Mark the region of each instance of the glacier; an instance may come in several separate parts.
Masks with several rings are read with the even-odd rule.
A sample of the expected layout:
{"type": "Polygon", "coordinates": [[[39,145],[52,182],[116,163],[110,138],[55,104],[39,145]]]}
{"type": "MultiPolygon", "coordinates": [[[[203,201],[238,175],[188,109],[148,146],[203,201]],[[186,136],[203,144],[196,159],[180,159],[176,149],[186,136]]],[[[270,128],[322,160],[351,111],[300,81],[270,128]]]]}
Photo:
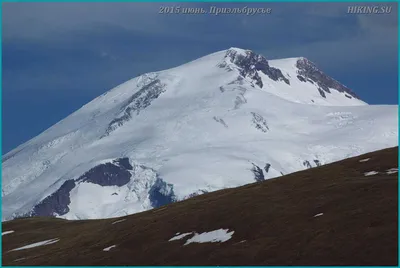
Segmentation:
{"type": "Polygon", "coordinates": [[[322,72],[314,63],[304,57],[270,60],[249,50],[230,48],[206,56],[174,68],[145,74],[127,81],[96,98],[42,133],[3,156],[2,167],[2,221],[24,216],[53,216],[68,219],[92,219],[117,217],[144,211],[200,194],[269,179],[369,152],[398,145],[398,105],[369,105],[348,88],[322,72]]]}

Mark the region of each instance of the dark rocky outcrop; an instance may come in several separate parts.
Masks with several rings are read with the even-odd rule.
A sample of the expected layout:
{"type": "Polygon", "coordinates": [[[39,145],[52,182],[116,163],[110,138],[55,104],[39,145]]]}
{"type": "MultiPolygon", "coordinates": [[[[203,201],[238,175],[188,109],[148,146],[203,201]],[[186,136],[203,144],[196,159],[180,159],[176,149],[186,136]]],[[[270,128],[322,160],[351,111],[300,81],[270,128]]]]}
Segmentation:
{"type": "Polygon", "coordinates": [[[103,186],[122,186],[130,182],[131,174],[128,170],[132,170],[133,168],[130,164],[128,158],[119,158],[110,163],[101,164],[91,169],[75,180],[66,180],[59,189],[47,197],[34,207],[27,215],[30,216],[48,216],[63,215],[69,212],[70,198],[70,191],[75,188],[76,185],[82,182],[87,182],[103,186]]]}
{"type": "Polygon", "coordinates": [[[325,98],[324,94],[321,93],[322,90],[330,94],[329,88],[337,90],[337,91],[346,93],[354,98],[359,99],[359,97],[351,90],[332,78],[328,76],[318,69],[314,63],[304,58],[302,58],[297,61],[296,66],[298,69],[298,74],[306,78],[315,82],[319,87],[319,91],[321,95],[325,98]]]}
{"type": "Polygon", "coordinates": [[[132,170],[132,167],[129,162],[129,158],[122,158],[116,160],[111,163],[107,163],[99,165],[91,169],[79,178],[78,177],[77,182],[88,182],[100,185],[101,186],[117,186],[121,187],[129,182],[131,177],[131,173],[127,170],[132,170]]]}
{"type": "Polygon", "coordinates": [[[113,163],[114,163],[128,170],[132,170],[133,168],[131,164],[130,163],[129,158],[125,157],[126,158],[119,158],[113,161],[113,163]]]}
{"type": "Polygon", "coordinates": [[[164,181],[159,177],[158,176],[154,184],[149,191],[149,196],[150,202],[153,208],[157,208],[174,202],[178,200],[177,199],[174,193],[172,184],[169,184],[164,181]]]}
{"type": "Polygon", "coordinates": [[[62,185],[57,191],[47,197],[34,207],[32,211],[29,214],[29,216],[48,216],[63,215],[69,212],[70,196],[70,192],[76,185],[74,180],[66,180],[62,185]]]}
{"type": "Polygon", "coordinates": [[[238,76],[234,81],[228,83],[228,85],[243,85],[244,83],[244,78],[242,76],[238,76]]]}
{"type": "MultiPolygon", "coordinates": [[[[229,49],[224,57],[241,69],[240,70],[241,76],[250,78],[255,81],[255,84],[262,88],[263,86],[262,80],[256,71],[260,71],[271,79],[275,81],[283,81],[287,84],[290,84],[289,80],[285,77],[279,69],[269,66],[268,62],[266,58],[251,51],[247,50],[245,55],[240,54],[234,49],[229,49]]],[[[220,64],[219,67],[226,69],[227,65],[225,61],[224,63],[220,64]]]]}
{"type": "Polygon", "coordinates": [[[271,166],[271,164],[267,163],[264,168],[265,172],[268,173],[271,166]]]}
{"type": "Polygon", "coordinates": [[[318,90],[320,94],[323,98],[326,98],[326,95],[324,91],[320,88],[318,88],[318,90]]]}
{"type": "Polygon", "coordinates": [[[251,111],[252,117],[253,115],[252,121],[256,128],[265,133],[269,130],[268,124],[267,123],[265,119],[260,115],[256,113],[252,112],[251,111]]]}
{"type": "Polygon", "coordinates": [[[307,81],[303,76],[299,75],[297,75],[297,78],[302,82],[307,82],[307,81]]]}
{"type": "Polygon", "coordinates": [[[239,94],[236,97],[234,104],[234,109],[238,109],[243,105],[247,103],[247,100],[245,96],[246,90],[247,92],[246,88],[240,87],[238,87],[239,94]]]}
{"type": "Polygon", "coordinates": [[[252,164],[253,166],[251,170],[252,171],[254,175],[254,179],[258,182],[264,181],[265,179],[263,172],[263,170],[259,167],[253,163],[252,164]]]}
{"type": "Polygon", "coordinates": [[[134,94],[128,99],[126,103],[121,109],[123,113],[120,117],[113,119],[109,124],[106,130],[106,132],[102,137],[109,135],[113,131],[124,124],[125,122],[129,121],[134,113],[139,114],[141,110],[142,110],[150,106],[151,102],[156,99],[165,91],[165,87],[158,78],[154,80],[143,86],[139,91],[134,94]]]}
{"type": "Polygon", "coordinates": [[[226,128],[228,128],[228,126],[225,121],[221,118],[214,116],[213,119],[217,122],[224,126],[226,128]]]}
{"type": "Polygon", "coordinates": [[[197,196],[208,193],[208,191],[206,190],[199,190],[189,195],[184,198],[185,199],[191,198],[197,196]]]}
{"type": "MultiPolygon", "coordinates": [[[[303,166],[305,166],[307,168],[312,168],[312,167],[311,163],[307,160],[306,160],[304,161],[303,162],[303,166]]],[[[317,159],[313,160],[313,161],[317,167],[320,166],[321,166],[321,162],[317,159]]]]}
{"type": "Polygon", "coordinates": [[[303,160],[303,165],[308,168],[312,168],[312,167],[309,161],[305,160],[304,162],[303,160]]]}

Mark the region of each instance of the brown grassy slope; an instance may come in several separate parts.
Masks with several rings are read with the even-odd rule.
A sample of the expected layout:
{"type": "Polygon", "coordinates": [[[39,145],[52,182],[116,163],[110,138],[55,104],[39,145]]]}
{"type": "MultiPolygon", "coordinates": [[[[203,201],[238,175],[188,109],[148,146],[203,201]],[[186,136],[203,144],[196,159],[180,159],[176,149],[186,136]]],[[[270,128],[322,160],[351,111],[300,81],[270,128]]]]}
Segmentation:
{"type": "Polygon", "coordinates": [[[3,265],[398,265],[398,174],[387,175],[385,170],[398,167],[398,146],[278,178],[237,188],[218,191],[149,211],[125,217],[125,221],[115,224],[116,219],[77,221],[43,218],[20,219],[3,223],[3,232],[14,229],[15,233],[3,235],[3,265]],[[226,242],[183,245],[187,239],[168,242],[176,233],[213,231],[221,228],[228,228],[234,231],[233,237],[226,242]],[[18,251],[8,251],[28,244],[54,238],[61,238],[56,244],[18,251]],[[384,173],[372,176],[363,176],[368,171],[379,171],[384,173]],[[106,253],[103,249],[113,245],[118,245],[106,253]],[[372,158],[366,162],[358,162],[366,158],[372,158]],[[319,217],[313,217],[319,213],[324,213],[319,217]]]}

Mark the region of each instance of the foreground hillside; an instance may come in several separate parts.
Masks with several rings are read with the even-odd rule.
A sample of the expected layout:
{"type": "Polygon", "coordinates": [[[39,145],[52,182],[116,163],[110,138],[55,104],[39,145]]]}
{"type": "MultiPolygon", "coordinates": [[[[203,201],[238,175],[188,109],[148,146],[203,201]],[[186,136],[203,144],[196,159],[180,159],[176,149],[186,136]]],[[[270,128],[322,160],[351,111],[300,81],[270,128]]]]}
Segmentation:
{"type": "Polygon", "coordinates": [[[51,218],[29,218],[3,222],[3,265],[393,265],[397,265],[398,254],[398,173],[398,147],[367,154],[273,179],[236,188],[217,191],[141,213],[116,219],[73,221],[51,218]]]}

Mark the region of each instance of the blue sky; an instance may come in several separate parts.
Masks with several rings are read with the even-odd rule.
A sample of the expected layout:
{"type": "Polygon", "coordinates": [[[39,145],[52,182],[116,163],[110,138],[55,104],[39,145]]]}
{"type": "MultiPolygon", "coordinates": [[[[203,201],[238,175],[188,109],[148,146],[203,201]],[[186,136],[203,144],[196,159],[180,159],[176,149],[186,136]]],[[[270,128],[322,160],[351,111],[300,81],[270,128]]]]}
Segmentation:
{"type": "Polygon", "coordinates": [[[3,3],[3,22],[2,51],[3,59],[2,88],[3,138],[2,149],[4,153],[29,140],[107,90],[142,73],[170,68],[211,53],[231,47],[240,47],[260,53],[270,59],[303,56],[313,61],[326,73],[352,89],[364,100],[371,104],[398,104],[398,56],[397,3],[378,3],[393,6],[391,14],[367,15],[345,14],[350,3],[253,3],[106,3],[3,3]],[[177,6],[200,6],[207,9],[212,5],[220,7],[272,7],[272,14],[248,16],[244,15],[172,15],[158,14],[160,5],[177,6]]]}

